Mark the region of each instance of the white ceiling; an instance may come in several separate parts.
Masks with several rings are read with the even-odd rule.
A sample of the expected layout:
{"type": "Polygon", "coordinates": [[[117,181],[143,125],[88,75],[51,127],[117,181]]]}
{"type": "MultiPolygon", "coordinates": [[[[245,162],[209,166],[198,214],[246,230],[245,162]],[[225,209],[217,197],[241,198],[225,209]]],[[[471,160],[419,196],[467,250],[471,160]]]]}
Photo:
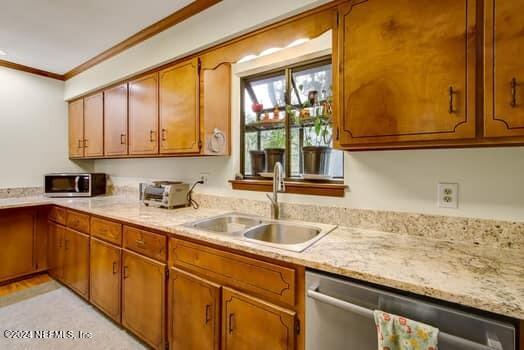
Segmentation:
{"type": "Polygon", "coordinates": [[[63,74],[146,27],[194,1],[195,0],[0,0],[0,49],[8,54],[0,58],[6,60],[59,74],[63,74]]]}

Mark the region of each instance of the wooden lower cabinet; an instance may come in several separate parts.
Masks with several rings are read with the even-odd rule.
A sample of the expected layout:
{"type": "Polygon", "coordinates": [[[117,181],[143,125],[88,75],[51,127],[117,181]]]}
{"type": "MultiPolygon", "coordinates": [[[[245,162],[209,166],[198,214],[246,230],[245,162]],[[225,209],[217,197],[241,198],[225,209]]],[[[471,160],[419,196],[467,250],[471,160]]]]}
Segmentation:
{"type": "Polygon", "coordinates": [[[48,230],[49,234],[48,241],[48,252],[49,274],[56,279],[61,281],[63,280],[64,262],[64,241],[65,227],[50,221],[48,230]]]}
{"type": "Polygon", "coordinates": [[[30,273],[36,270],[35,255],[36,211],[7,211],[0,214],[0,262],[0,281],[7,280],[30,273]]]}
{"type": "Polygon", "coordinates": [[[79,232],[66,228],[64,233],[64,237],[63,250],[64,248],[63,273],[62,282],[64,283],[83,297],[88,299],[89,295],[89,236],[79,232]]]}
{"type": "Polygon", "coordinates": [[[156,349],[163,349],[165,342],[165,294],[166,264],[161,263],[146,257],[124,250],[123,253],[123,273],[122,296],[122,325],[134,333],[149,345],[156,349]]]}
{"type": "Polygon", "coordinates": [[[91,238],[90,245],[90,301],[102,311],[119,324],[121,321],[121,256],[122,252],[120,248],[96,239],[91,238]]]}
{"type": "Polygon", "coordinates": [[[171,350],[182,349],[217,350],[220,348],[220,293],[221,287],[218,285],[198,277],[175,268],[170,268],[168,310],[169,318],[169,342],[171,350]]]}
{"type": "Polygon", "coordinates": [[[287,350],[294,349],[295,331],[295,312],[267,303],[263,301],[235,291],[224,286],[222,294],[223,321],[222,324],[222,349],[234,350],[247,349],[254,350],[277,349],[287,350]]]}

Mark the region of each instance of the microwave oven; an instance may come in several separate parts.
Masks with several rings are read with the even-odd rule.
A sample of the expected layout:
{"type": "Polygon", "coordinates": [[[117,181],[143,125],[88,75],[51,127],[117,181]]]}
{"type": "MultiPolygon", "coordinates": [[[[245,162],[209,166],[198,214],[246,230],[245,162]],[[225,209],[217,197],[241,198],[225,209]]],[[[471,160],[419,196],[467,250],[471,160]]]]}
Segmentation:
{"type": "Polygon", "coordinates": [[[106,193],[106,174],[102,173],[57,173],[53,174],[48,174],[44,175],[44,195],[50,197],[89,197],[104,194],[106,193]]]}

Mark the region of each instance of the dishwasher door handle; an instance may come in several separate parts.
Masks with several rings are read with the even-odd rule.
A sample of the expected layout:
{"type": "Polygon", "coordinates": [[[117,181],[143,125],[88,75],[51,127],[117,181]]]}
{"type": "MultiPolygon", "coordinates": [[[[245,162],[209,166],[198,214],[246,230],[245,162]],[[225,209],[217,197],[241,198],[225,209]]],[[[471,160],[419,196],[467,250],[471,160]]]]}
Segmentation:
{"type": "MultiPolygon", "coordinates": [[[[341,300],[331,296],[322,293],[318,291],[318,287],[307,290],[307,296],[321,302],[364,317],[374,319],[374,310],[341,300]]],[[[504,350],[498,341],[490,337],[492,336],[487,335],[489,344],[493,344],[493,346],[489,346],[475,342],[443,332],[439,332],[439,342],[444,341],[445,343],[458,345],[473,350],[504,350]]]]}

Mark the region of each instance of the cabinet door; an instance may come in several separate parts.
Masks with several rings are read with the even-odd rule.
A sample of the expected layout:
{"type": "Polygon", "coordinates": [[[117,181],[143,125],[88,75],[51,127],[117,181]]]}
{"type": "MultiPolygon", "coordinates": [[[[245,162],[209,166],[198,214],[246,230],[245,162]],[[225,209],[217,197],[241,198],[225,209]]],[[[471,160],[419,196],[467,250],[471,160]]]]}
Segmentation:
{"type": "Polygon", "coordinates": [[[289,350],[294,349],[295,333],[294,329],[295,321],[295,313],[291,311],[276,306],[224,287],[222,295],[223,318],[222,327],[222,348],[227,350],[246,349],[255,350],[276,349],[289,350]]]}
{"type": "Polygon", "coordinates": [[[0,215],[0,281],[5,280],[33,272],[35,270],[34,255],[35,223],[36,217],[35,212],[30,211],[13,212],[9,211],[0,215]]]}
{"type": "Polygon", "coordinates": [[[334,60],[339,66],[335,71],[335,104],[337,128],[334,133],[339,145],[371,144],[393,144],[401,142],[451,140],[475,137],[475,56],[476,0],[420,0],[416,1],[404,0],[393,2],[386,0],[354,0],[339,6],[339,25],[334,39],[338,45],[334,53],[334,60]]]}
{"type": "Polygon", "coordinates": [[[148,344],[156,349],[163,349],[164,345],[165,331],[164,333],[165,321],[164,315],[165,307],[165,293],[166,265],[147,258],[124,250],[123,255],[122,316],[122,324],[148,344]]]}
{"type": "Polygon", "coordinates": [[[127,85],[125,83],[104,91],[104,154],[110,156],[127,155],[128,113],[128,106],[127,85]]]}
{"type": "Polygon", "coordinates": [[[220,309],[220,286],[175,268],[170,268],[170,274],[169,297],[169,329],[170,345],[171,349],[193,349],[210,350],[219,349],[220,309]]]}
{"type": "Polygon", "coordinates": [[[129,154],[134,155],[141,155],[154,154],[158,153],[158,74],[154,73],[129,82],[129,154]]]}
{"type": "Polygon", "coordinates": [[[64,227],[53,222],[49,220],[49,239],[48,252],[49,272],[51,276],[63,282],[64,262],[64,254],[65,250],[64,245],[64,239],[65,229],[64,227]]]}
{"type": "Polygon", "coordinates": [[[198,70],[198,59],[193,60],[162,70],[159,75],[160,87],[159,101],[161,137],[160,149],[160,153],[195,153],[199,152],[199,119],[198,89],[199,85],[198,70]]]}
{"type": "Polygon", "coordinates": [[[63,282],[87,300],[89,292],[89,236],[70,229],[65,229],[64,240],[64,261],[63,282]]]}
{"type": "Polygon", "coordinates": [[[524,2],[508,0],[485,0],[485,122],[485,137],[524,136],[524,2]]]}
{"type": "Polygon", "coordinates": [[[231,64],[227,63],[223,63],[213,69],[206,69],[201,71],[201,95],[202,97],[200,113],[202,117],[203,140],[202,154],[211,155],[228,155],[230,152],[230,131],[231,109],[231,64]]]}
{"type": "Polygon", "coordinates": [[[90,301],[119,324],[121,320],[120,314],[121,294],[121,249],[93,238],[91,238],[90,255],[90,301]]]}
{"type": "Polygon", "coordinates": [[[68,120],[69,136],[69,155],[71,158],[80,157],[84,156],[83,140],[84,140],[84,99],[80,99],[69,103],[69,116],[68,120]]]}
{"type": "Polygon", "coordinates": [[[100,157],[104,155],[104,96],[100,91],[100,93],[89,96],[84,99],[84,157],[100,157]]]}

